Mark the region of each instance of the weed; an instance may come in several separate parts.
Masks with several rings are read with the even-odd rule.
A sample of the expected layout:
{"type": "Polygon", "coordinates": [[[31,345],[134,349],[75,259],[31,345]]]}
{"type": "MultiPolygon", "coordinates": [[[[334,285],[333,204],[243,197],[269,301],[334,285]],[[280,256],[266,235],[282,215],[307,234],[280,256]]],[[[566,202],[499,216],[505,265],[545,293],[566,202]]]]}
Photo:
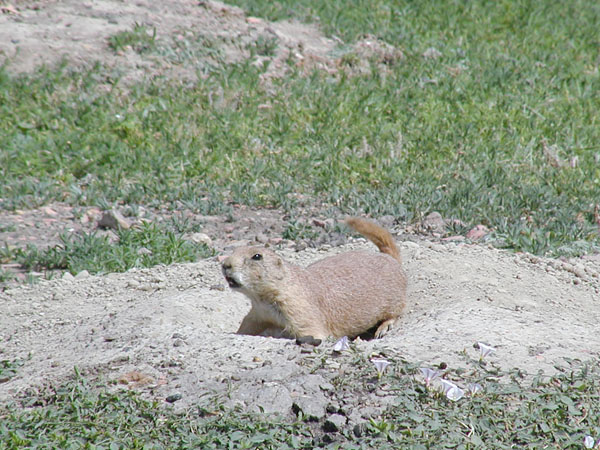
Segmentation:
{"type": "Polygon", "coordinates": [[[3,359],[5,360],[0,360],[0,383],[3,383],[16,376],[18,369],[23,363],[22,361],[18,360],[9,360],[3,359]]]}
{"type": "Polygon", "coordinates": [[[111,392],[101,385],[88,382],[77,375],[75,380],[57,389],[55,393],[44,400],[47,406],[28,410],[0,409],[0,448],[11,449],[30,447],[52,447],[75,448],[88,447],[144,449],[151,448],[223,448],[224,443],[229,442],[233,448],[280,448],[287,445],[298,449],[298,443],[308,441],[301,426],[270,419],[234,414],[217,410],[209,414],[198,407],[179,415],[168,411],[155,402],[144,401],[132,391],[111,392]]]}
{"type": "Polygon", "coordinates": [[[121,31],[111,36],[108,41],[108,44],[111,49],[116,52],[125,50],[129,46],[136,52],[141,54],[149,52],[155,48],[156,30],[154,27],[151,33],[146,25],[135,23],[132,31],[121,31]]]}
{"type": "Polygon", "coordinates": [[[4,269],[0,269],[0,286],[5,283],[7,283],[14,280],[15,279],[15,275],[9,271],[8,271],[4,269]]]}
{"type": "Polygon", "coordinates": [[[74,274],[86,269],[89,273],[123,272],[133,267],[149,267],[159,264],[170,264],[177,262],[194,261],[199,258],[212,256],[215,252],[204,244],[198,244],[186,241],[180,235],[173,231],[161,228],[154,223],[143,223],[140,227],[127,230],[119,230],[117,234],[118,240],[114,243],[110,242],[108,237],[96,233],[76,235],[64,234],[60,236],[61,244],[41,250],[34,246],[29,246],[24,250],[18,252],[16,259],[26,270],[66,270],[74,274]]]}
{"type": "Polygon", "coordinates": [[[300,221],[294,220],[289,220],[283,232],[282,237],[285,239],[293,240],[294,241],[310,239],[315,239],[319,233],[309,224],[300,221]]]}
{"type": "MultiPolygon", "coordinates": [[[[519,370],[504,372],[493,365],[470,359],[464,367],[444,370],[443,376],[427,384],[419,367],[401,360],[389,359],[394,368],[380,377],[365,355],[355,354],[344,360],[353,369],[331,379],[336,389],[328,392],[335,404],[342,398],[357,398],[377,389],[395,399],[381,414],[351,428],[343,427],[335,436],[337,448],[514,448],[536,448],[541,447],[580,448],[585,436],[600,437],[600,375],[597,361],[569,361],[552,376],[538,375],[526,382],[519,370]],[[449,396],[440,388],[442,381],[466,388],[460,398],[449,396]]],[[[31,446],[52,447],[59,445],[66,447],[92,446],[135,448],[189,447],[202,448],[313,448],[331,441],[332,437],[324,434],[319,425],[308,420],[292,421],[273,415],[252,415],[225,409],[216,398],[178,414],[156,403],[144,400],[134,391],[110,389],[100,383],[84,379],[77,372],[74,379],[42,398],[22,399],[36,406],[22,410],[8,405],[0,407],[0,441],[6,450],[31,446]]],[[[327,370],[317,357],[315,371],[327,370]]]]}
{"type": "Polygon", "coordinates": [[[246,47],[250,50],[251,56],[255,54],[261,56],[274,56],[278,45],[278,40],[276,37],[260,34],[258,38],[246,47]]]}

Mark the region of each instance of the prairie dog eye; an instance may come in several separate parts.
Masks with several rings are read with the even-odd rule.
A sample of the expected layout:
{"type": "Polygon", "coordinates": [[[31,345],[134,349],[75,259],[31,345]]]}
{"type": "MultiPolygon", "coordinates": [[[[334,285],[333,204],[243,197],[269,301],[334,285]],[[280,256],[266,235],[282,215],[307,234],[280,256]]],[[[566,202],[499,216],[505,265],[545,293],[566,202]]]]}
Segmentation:
{"type": "Polygon", "coordinates": [[[258,261],[262,260],[263,256],[261,254],[257,253],[258,254],[254,254],[251,258],[253,260],[258,261]]]}

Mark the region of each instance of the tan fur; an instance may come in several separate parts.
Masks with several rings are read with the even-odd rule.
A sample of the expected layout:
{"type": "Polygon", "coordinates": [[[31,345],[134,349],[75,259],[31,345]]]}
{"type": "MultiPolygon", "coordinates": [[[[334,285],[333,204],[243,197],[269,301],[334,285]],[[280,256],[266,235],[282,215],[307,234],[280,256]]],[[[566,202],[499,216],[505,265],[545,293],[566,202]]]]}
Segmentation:
{"type": "Polygon", "coordinates": [[[381,252],[353,251],[329,257],[303,268],[286,262],[272,251],[261,247],[244,247],[236,249],[222,264],[223,273],[232,288],[243,293],[251,299],[252,309],[243,320],[237,332],[243,334],[295,337],[312,336],[319,339],[328,337],[357,336],[376,326],[375,337],[380,337],[390,330],[405,306],[406,278],[401,266],[400,254],[390,233],[376,224],[361,218],[350,218],[345,223],[376,244],[381,252]]]}

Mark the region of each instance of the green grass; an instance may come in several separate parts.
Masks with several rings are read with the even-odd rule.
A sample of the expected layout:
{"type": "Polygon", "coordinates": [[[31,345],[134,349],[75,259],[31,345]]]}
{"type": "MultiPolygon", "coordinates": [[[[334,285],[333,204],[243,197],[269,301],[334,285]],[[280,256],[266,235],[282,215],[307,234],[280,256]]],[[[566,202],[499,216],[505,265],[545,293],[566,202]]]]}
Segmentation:
{"type": "Polygon", "coordinates": [[[79,376],[45,396],[23,399],[29,406],[23,409],[8,405],[0,406],[0,449],[35,448],[119,448],[142,449],[183,448],[257,448],[272,449],[295,448],[309,449],[318,446],[334,449],[405,448],[449,448],[464,449],[487,448],[545,448],[580,449],[585,435],[600,439],[600,380],[597,360],[584,364],[573,360],[551,377],[540,375],[526,382],[519,371],[502,372],[492,365],[470,360],[461,369],[445,370],[445,378],[463,386],[473,382],[481,384],[482,390],[472,395],[468,394],[456,402],[451,401],[433,384],[427,388],[417,367],[398,360],[378,379],[371,364],[364,356],[357,354],[347,361],[353,369],[332,379],[335,390],[329,393],[333,398],[363,394],[380,388],[396,397],[394,403],[380,416],[356,426],[347,426],[335,433],[324,433],[320,423],[298,418],[246,414],[224,409],[216,399],[178,414],[157,403],[144,400],[133,391],[117,390],[79,376]]]}
{"type": "MultiPolygon", "coordinates": [[[[292,194],[300,193],[342,213],[391,214],[404,221],[416,221],[433,210],[471,225],[482,223],[494,228],[493,242],[499,246],[541,254],[579,254],[598,249],[599,233],[593,212],[600,196],[600,111],[597,25],[600,21],[600,6],[591,0],[579,0],[569,3],[516,0],[492,2],[377,2],[236,2],[253,14],[269,18],[294,18],[316,21],[328,33],[346,41],[338,51],[352,61],[352,42],[368,33],[401,49],[406,58],[383,67],[372,61],[370,73],[361,75],[329,74],[317,71],[307,76],[297,72],[291,60],[290,74],[267,85],[250,59],[237,64],[212,64],[196,85],[158,79],[139,82],[125,90],[119,87],[117,76],[100,65],[88,71],[72,74],[67,68],[43,69],[31,76],[0,75],[0,207],[6,209],[33,207],[57,200],[83,205],[119,202],[154,206],[179,204],[202,214],[222,214],[230,202],[295,210],[300,207],[292,194]],[[544,145],[554,148],[565,167],[554,167],[544,154],[544,145]],[[432,46],[442,54],[438,59],[423,58],[422,53],[432,46]]],[[[254,44],[254,54],[273,54],[277,43],[263,39],[254,44]]],[[[167,55],[165,43],[149,51],[167,55]]],[[[178,56],[193,58],[193,46],[178,56]]],[[[134,36],[151,36],[137,27],[134,36]]],[[[122,34],[112,40],[127,42],[122,34]]]]}
{"type": "MultiPolygon", "coordinates": [[[[171,264],[175,262],[186,262],[213,256],[215,252],[204,244],[198,244],[185,240],[178,231],[151,223],[143,223],[141,226],[125,230],[121,229],[116,232],[117,241],[111,242],[107,236],[95,233],[74,235],[65,233],[60,236],[61,244],[44,249],[29,245],[23,249],[18,248],[10,250],[6,247],[3,253],[12,252],[11,258],[21,264],[24,269],[39,271],[65,270],[75,274],[85,269],[92,274],[112,272],[123,272],[133,267],[151,267],[158,264],[171,264]]],[[[187,229],[184,223],[176,223],[182,229],[187,229]]]]}
{"type": "Polygon", "coordinates": [[[16,375],[19,367],[24,363],[18,360],[14,360],[0,359],[0,383],[6,382],[16,375]]]}
{"type": "Polygon", "coordinates": [[[110,37],[108,44],[111,49],[116,52],[124,50],[129,46],[138,53],[145,53],[149,52],[155,48],[156,32],[156,28],[151,31],[146,26],[136,23],[134,26],[132,31],[122,31],[110,37]]]}
{"type": "Polygon", "coordinates": [[[298,426],[278,421],[254,418],[249,422],[245,416],[233,415],[219,410],[213,411],[195,408],[181,415],[176,415],[157,403],[145,401],[131,391],[111,392],[100,386],[88,383],[78,376],[76,380],[57,389],[56,393],[42,400],[46,406],[29,408],[18,412],[5,409],[0,410],[0,449],[42,448],[97,449],[125,449],[205,448],[210,449],[225,448],[230,442],[234,445],[228,448],[281,448],[286,442],[293,443],[288,448],[303,437],[296,436],[298,426]]]}

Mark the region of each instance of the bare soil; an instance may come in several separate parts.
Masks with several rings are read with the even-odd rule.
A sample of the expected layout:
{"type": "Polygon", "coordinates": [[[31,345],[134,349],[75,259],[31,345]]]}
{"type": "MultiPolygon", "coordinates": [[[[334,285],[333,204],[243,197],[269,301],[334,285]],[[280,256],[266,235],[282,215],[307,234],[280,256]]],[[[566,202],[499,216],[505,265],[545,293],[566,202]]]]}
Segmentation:
{"type": "MultiPolygon", "coordinates": [[[[225,287],[217,257],[193,263],[96,276],[83,273],[33,285],[12,285],[0,294],[0,360],[17,361],[16,375],[0,378],[0,402],[24,401],[49,385],[71,378],[75,366],[82,374],[116,382],[117,388],[132,389],[180,409],[193,404],[211,404],[215,396],[227,405],[248,410],[292,414],[293,404],[322,420],[328,413],[325,407],[334,401],[350,424],[378,414],[393,397],[380,392],[349,396],[338,395],[331,379],[352,368],[352,351],[335,358],[329,340],[313,350],[289,340],[235,335],[235,331],[249,308],[248,300],[225,287]]],[[[511,253],[457,239],[437,243],[406,232],[398,238],[409,278],[408,309],[396,329],[382,340],[356,341],[356,351],[369,355],[380,354],[394,361],[406,360],[428,368],[443,362],[452,367],[460,366],[466,356],[478,357],[474,344],[481,341],[497,349],[487,360],[505,369],[517,367],[527,373],[552,372],[568,358],[600,361],[600,258],[596,255],[565,261],[511,253]]],[[[141,0],[133,3],[105,0],[84,0],[0,3],[0,52],[13,72],[30,72],[40,64],[53,64],[64,58],[74,65],[87,65],[98,59],[125,71],[133,79],[158,73],[184,77],[194,73],[154,57],[147,59],[131,50],[118,54],[108,48],[107,39],[117,31],[130,30],[136,21],[157,28],[160,39],[174,38],[187,29],[231,37],[227,58],[242,58],[245,46],[238,43],[266,32],[280,40],[279,52],[298,52],[297,58],[335,70],[334,43],[312,26],[290,23],[271,23],[245,16],[240,10],[214,2],[141,0]]],[[[196,217],[217,250],[227,253],[229,246],[250,241],[271,242],[286,259],[304,265],[337,252],[374,247],[364,241],[328,233],[315,249],[280,239],[286,221],[278,210],[260,211],[237,207],[231,217],[196,217]]],[[[90,231],[95,229],[100,211],[92,208],[77,212],[67,205],[57,204],[30,211],[0,212],[0,245],[53,244],[61,231],[90,231]]],[[[157,221],[162,212],[153,211],[157,221]]]]}

